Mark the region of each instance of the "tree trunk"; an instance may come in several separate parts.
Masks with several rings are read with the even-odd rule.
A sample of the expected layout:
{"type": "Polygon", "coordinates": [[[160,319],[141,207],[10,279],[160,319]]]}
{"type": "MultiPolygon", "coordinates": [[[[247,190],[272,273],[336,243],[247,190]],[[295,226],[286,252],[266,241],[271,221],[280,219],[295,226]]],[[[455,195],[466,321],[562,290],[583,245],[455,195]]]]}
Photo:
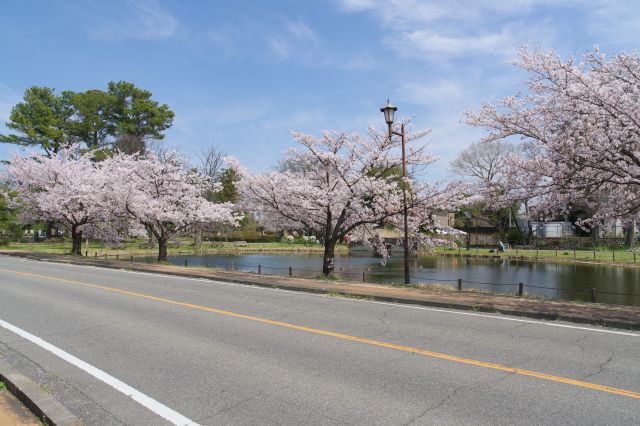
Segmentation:
{"type": "MultiPolygon", "coordinates": [[[[333,274],[335,266],[335,259],[334,255],[335,245],[338,240],[332,237],[332,214],[331,210],[329,206],[327,206],[326,213],[326,222],[324,232],[324,244],[323,267],[323,275],[328,276],[333,274]]],[[[327,178],[328,181],[328,175],[327,178]]]]}
{"type": "Polygon", "coordinates": [[[202,254],[203,234],[203,225],[200,225],[200,224],[195,226],[194,231],[194,251],[199,251],[201,255],[202,254]]]}
{"type": "Polygon", "coordinates": [[[168,237],[162,236],[158,238],[157,237],[159,251],[158,254],[158,262],[167,262],[167,249],[168,237]]]}
{"type": "Polygon", "coordinates": [[[335,266],[335,254],[334,256],[335,249],[335,245],[337,241],[334,239],[329,238],[325,238],[324,246],[323,265],[323,275],[328,276],[333,274],[335,266]]]}
{"type": "Polygon", "coordinates": [[[524,201],[525,212],[527,219],[527,226],[526,245],[530,247],[533,232],[532,221],[528,203],[527,201],[524,201]]]}
{"type": "Polygon", "coordinates": [[[53,230],[54,222],[52,221],[47,221],[46,224],[46,233],[45,238],[47,239],[51,239],[53,236],[53,230]]]}
{"type": "Polygon", "coordinates": [[[148,244],[150,248],[154,248],[153,247],[155,244],[155,236],[153,230],[150,226],[146,225],[145,224],[145,228],[147,232],[148,236],[148,244]]]}
{"type": "Polygon", "coordinates": [[[71,254],[73,255],[82,256],[82,231],[77,229],[79,228],[75,225],[73,225],[71,229],[72,237],[72,247],[71,254]]]}
{"type": "Polygon", "coordinates": [[[599,246],[599,242],[600,236],[599,237],[600,231],[600,226],[598,225],[593,225],[591,229],[591,235],[592,243],[593,247],[597,247],[599,246]]]}
{"type": "Polygon", "coordinates": [[[631,221],[629,224],[625,225],[624,229],[625,237],[625,247],[629,248],[633,248],[634,244],[635,230],[635,221],[631,221]]]}

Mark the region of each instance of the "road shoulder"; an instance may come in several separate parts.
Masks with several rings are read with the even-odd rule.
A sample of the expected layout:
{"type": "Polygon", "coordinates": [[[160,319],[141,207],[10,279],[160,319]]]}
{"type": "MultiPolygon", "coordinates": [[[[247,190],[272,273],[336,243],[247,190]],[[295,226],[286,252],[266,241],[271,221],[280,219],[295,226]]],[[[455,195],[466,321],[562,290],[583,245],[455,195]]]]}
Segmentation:
{"type": "MultiPolygon", "coordinates": [[[[21,402],[40,420],[45,424],[52,426],[79,426],[83,424],[77,417],[70,412],[58,401],[50,394],[34,381],[23,374],[7,362],[0,360],[0,381],[4,382],[8,391],[12,394],[21,402]]],[[[19,410],[14,409],[12,413],[7,413],[8,416],[15,416],[20,414],[19,410]]],[[[0,411],[4,408],[0,404],[0,411]]],[[[2,420],[2,413],[0,413],[0,420],[2,420]]],[[[7,417],[9,419],[16,417],[7,417]]],[[[22,418],[27,416],[19,416],[22,418]]]]}

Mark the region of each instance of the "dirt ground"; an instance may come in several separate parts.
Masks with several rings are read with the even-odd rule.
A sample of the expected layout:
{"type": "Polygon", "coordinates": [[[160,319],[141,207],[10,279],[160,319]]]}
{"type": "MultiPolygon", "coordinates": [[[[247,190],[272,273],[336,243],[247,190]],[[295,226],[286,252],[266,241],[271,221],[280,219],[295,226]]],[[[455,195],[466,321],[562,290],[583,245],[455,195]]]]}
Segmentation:
{"type": "Polygon", "coordinates": [[[19,425],[38,426],[43,425],[18,399],[8,391],[0,391],[0,425],[5,426],[15,426],[19,425]]]}

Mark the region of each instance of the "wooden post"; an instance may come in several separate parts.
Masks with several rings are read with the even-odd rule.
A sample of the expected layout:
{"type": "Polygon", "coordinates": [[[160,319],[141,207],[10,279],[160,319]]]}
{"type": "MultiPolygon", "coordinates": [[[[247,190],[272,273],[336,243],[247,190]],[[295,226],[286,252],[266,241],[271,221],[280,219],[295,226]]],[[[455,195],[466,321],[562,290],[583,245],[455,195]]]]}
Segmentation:
{"type": "Polygon", "coordinates": [[[119,260],[119,254],[116,254],[116,260],[119,260]]]}
{"type": "Polygon", "coordinates": [[[461,291],[462,289],[462,279],[459,278],[458,281],[457,287],[458,291],[461,291]]]}
{"type": "Polygon", "coordinates": [[[633,260],[635,264],[636,262],[636,253],[634,250],[633,255],[633,260]]]}
{"type": "Polygon", "coordinates": [[[188,266],[188,262],[186,258],[184,260],[184,266],[187,267],[188,266]]]}
{"type": "Polygon", "coordinates": [[[130,262],[133,262],[133,255],[131,255],[130,258],[130,262]]]}
{"type": "Polygon", "coordinates": [[[292,267],[290,267],[288,269],[289,275],[291,278],[292,274],[292,267]]]}
{"type": "Polygon", "coordinates": [[[596,258],[596,251],[594,248],[593,253],[593,259],[595,262],[596,258]]]}
{"type": "Polygon", "coordinates": [[[590,295],[591,293],[591,302],[596,302],[596,288],[591,288],[590,295]]]}
{"type": "Polygon", "coordinates": [[[518,285],[518,296],[522,296],[523,294],[523,284],[521,281],[518,285]]]}
{"type": "Polygon", "coordinates": [[[98,259],[97,258],[97,252],[94,252],[94,258],[98,259]]]}
{"type": "Polygon", "coordinates": [[[576,257],[576,251],[574,247],[573,254],[573,259],[575,263],[576,257]]]}
{"type": "Polygon", "coordinates": [[[261,274],[261,265],[258,265],[258,274],[261,274]]]}
{"type": "Polygon", "coordinates": [[[557,259],[558,255],[558,251],[556,248],[555,252],[555,256],[557,259]]]}
{"type": "Polygon", "coordinates": [[[612,260],[615,261],[615,249],[612,249],[612,260]]]}
{"type": "Polygon", "coordinates": [[[364,284],[365,280],[365,271],[363,271],[362,274],[362,281],[364,284]]]}

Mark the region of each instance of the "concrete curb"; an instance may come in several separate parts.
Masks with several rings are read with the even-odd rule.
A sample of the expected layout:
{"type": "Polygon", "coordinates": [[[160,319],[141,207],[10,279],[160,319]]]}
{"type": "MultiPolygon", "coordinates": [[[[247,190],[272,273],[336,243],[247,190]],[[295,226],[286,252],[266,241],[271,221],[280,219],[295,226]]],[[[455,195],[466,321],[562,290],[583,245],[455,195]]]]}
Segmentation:
{"type": "Polygon", "coordinates": [[[68,410],[57,400],[49,393],[44,390],[40,385],[17,370],[16,368],[4,361],[0,360],[0,380],[4,382],[8,390],[13,394],[33,412],[44,424],[52,426],[79,426],[83,425],[82,421],[68,410]]]}
{"type": "Polygon", "coordinates": [[[278,276],[278,283],[261,282],[257,280],[252,280],[253,276],[248,273],[246,277],[211,277],[188,271],[180,272],[151,269],[128,263],[124,265],[101,263],[97,264],[89,258],[84,261],[75,262],[71,259],[60,260],[53,257],[42,257],[34,256],[28,253],[7,253],[3,254],[26,258],[32,260],[65,264],[73,264],[98,267],[117,270],[126,270],[182,277],[201,279],[268,288],[276,288],[293,291],[321,294],[329,294],[336,293],[340,296],[358,298],[367,298],[373,301],[385,302],[451,309],[507,315],[541,320],[562,321],[629,330],[640,330],[640,322],[578,316],[569,314],[554,313],[526,310],[516,310],[493,305],[454,303],[405,297],[376,295],[363,292],[352,292],[345,288],[337,290],[320,287],[311,288],[303,286],[299,286],[294,283],[288,283],[288,277],[278,276]]]}

